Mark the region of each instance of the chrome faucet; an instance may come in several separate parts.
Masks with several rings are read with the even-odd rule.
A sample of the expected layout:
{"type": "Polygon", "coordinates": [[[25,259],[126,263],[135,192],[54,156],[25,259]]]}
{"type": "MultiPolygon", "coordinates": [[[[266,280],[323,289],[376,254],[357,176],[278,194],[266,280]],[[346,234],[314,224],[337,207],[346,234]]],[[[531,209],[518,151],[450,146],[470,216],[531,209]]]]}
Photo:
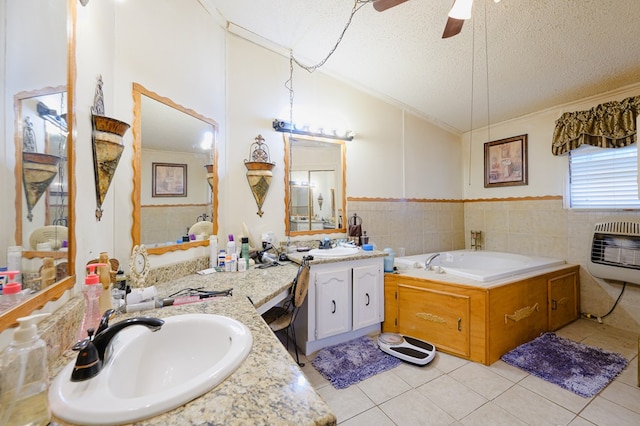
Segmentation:
{"type": "Polygon", "coordinates": [[[432,262],[436,257],[440,256],[440,253],[435,253],[427,258],[425,261],[425,268],[426,270],[430,270],[430,266],[432,262]]]}
{"type": "Polygon", "coordinates": [[[145,317],[138,317],[130,318],[109,326],[108,321],[113,315],[115,311],[111,308],[103,316],[98,331],[94,334],[94,328],[87,329],[88,337],[83,340],[76,343],[71,349],[79,352],[76,362],[71,375],[71,381],[77,382],[87,380],[95,376],[100,372],[105,361],[105,352],[107,347],[113,338],[121,331],[129,326],[140,325],[146,326],[152,331],[156,331],[160,329],[165,322],[161,319],[145,317]]]}

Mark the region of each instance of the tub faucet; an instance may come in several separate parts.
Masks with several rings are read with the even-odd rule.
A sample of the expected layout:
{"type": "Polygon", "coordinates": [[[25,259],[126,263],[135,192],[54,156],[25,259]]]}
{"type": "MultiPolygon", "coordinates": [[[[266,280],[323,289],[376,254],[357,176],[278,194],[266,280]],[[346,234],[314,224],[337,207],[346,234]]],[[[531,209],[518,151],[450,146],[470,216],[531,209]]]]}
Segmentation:
{"type": "Polygon", "coordinates": [[[74,345],[72,349],[79,352],[76,362],[71,375],[71,381],[77,382],[90,379],[98,374],[101,370],[105,362],[105,352],[108,345],[115,336],[121,331],[129,326],[140,325],[146,326],[152,331],[156,331],[160,329],[165,322],[161,319],[145,317],[137,317],[126,319],[110,326],[108,325],[108,321],[113,314],[113,310],[108,310],[103,316],[97,333],[94,334],[94,328],[87,329],[88,337],[74,345]]]}
{"type": "Polygon", "coordinates": [[[425,261],[425,268],[426,270],[430,270],[430,266],[432,262],[436,257],[440,256],[440,253],[435,253],[427,258],[425,261]]]}

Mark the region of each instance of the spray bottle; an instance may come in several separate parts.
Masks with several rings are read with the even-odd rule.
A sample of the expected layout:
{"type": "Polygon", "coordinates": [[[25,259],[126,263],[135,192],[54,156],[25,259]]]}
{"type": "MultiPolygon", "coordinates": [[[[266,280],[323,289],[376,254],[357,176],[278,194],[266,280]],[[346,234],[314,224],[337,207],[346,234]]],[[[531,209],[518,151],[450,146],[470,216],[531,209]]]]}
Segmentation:
{"type": "Polygon", "coordinates": [[[45,425],[49,423],[51,416],[47,398],[48,372],[46,343],[40,337],[37,331],[36,320],[49,315],[45,313],[28,316],[18,319],[19,326],[14,333],[13,340],[3,353],[0,375],[0,424],[9,426],[16,425],[45,425]]]}

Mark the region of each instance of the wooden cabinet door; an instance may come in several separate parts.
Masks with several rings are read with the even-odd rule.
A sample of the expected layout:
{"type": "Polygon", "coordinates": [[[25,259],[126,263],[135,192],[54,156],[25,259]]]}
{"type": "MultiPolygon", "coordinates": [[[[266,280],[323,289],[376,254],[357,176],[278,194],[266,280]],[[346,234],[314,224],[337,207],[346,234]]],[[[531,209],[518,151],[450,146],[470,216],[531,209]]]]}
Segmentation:
{"type": "Polygon", "coordinates": [[[315,333],[316,339],[320,339],[349,331],[351,328],[351,296],[350,269],[341,269],[339,270],[316,272],[315,277],[316,300],[315,319],[316,328],[315,333]]]}
{"type": "Polygon", "coordinates": [[[576,272],[552,278],[548,280],[548,312],[549,330],[553,331],[558,329],[572,321],[578,318],[578,297],[578,281],[576,272]]]}
{"type": "Polygon", "coordinates": [[[416,287],[400,283],[397,287],[398,297],[398,333],[425,340],[433,344],[438,348],[445,349],[449,352],[467,357],[470,355],[470,300],[469,296],[416,287]]]}
{"type": "Polygon", "coordinates": [[[356,267],[352,269],[353,293],[353,330],[365,327],[373,324],[380,323],[382,319],[380,315],[380,307],[382,295],[381,276],[381,272],[379,267],[374,264],[369,266],[356,267]]]}

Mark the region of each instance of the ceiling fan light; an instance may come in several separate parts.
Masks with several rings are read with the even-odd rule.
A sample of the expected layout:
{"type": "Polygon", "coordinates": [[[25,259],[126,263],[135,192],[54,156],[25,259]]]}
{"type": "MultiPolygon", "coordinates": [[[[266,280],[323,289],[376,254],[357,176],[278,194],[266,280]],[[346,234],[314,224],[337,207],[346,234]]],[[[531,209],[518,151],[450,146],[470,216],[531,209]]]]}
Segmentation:
{"type": "Polygon", "coordinates": [[[455,19],[464,20],[470,19],[471,17],[472,8],[473,4],[473,0],[455,0],[453,5],[451,9],[448,14],[448,16],[455,19]]]}

